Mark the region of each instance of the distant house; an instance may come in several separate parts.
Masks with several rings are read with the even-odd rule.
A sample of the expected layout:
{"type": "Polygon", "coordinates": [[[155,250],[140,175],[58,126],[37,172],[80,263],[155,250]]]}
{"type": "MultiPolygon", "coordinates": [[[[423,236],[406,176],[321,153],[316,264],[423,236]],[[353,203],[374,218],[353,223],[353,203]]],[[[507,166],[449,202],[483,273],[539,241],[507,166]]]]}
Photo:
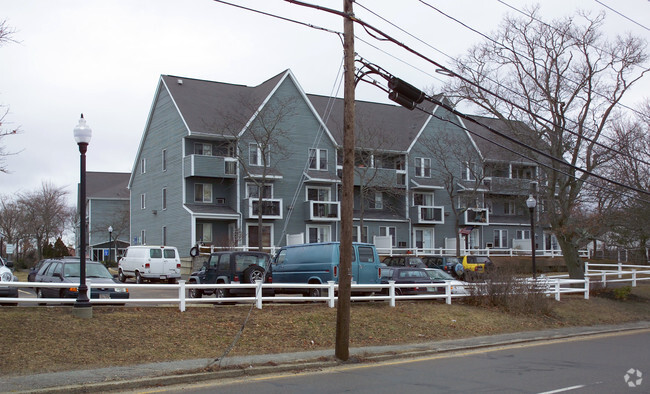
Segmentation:
{"type": "MultiPolygon", "coordinates": [[[[335,241],[340,239],[340,195],[343,135],[343,99],[306,94],[289,69],[254,87],[165,75],[161,75],[128,183],[130,194],[130,239],[133,244],[164,244],[176,246],[184,257],[197,242],[222,247],[275,247],[290,243],[335,241]],[[263,139],[263,129],[275,131],[272,139],[263,139]]],[[[461,239],[463,250],[488,247],[512,248],[517,237],[526,240],[529,217],[520,206],[530,188],[519,189],[514,206],[505,204],[511,191],[498,190],[494,172],[488,180],[484,165],[507,158],[479,143],[462,120],[440,106],[429,104],[426,113],[386,104],[358,101],[356,105],[356,144],[354,213],[355,241],[373,242],[376,237],[389,237],[393,248],[438,254],[456,247],[456,240],[461,239]],[[431,143],[450,137],[467,149],[447,167],[454,176],[451,185],[461,191],[449,194],[431,143]]],[[[526,172],[513,164],[516,173],[526,180],[526,172]]],[[[524,163],[526,168],[536,169],[534,163],[524,163]]]]}
{"type": "Polygon", "coordinates": [[[87,199],[86,206],[86,219],[88,227],[88,256],[94,261],[116,261],[123,253],[124,249],[129,246],[129,207],[130,195],[127,187],[130,173],[105,172],[86,172],[86,195],[87,199]],[[113,231],[109,234],[109,227],[113,231]]]}

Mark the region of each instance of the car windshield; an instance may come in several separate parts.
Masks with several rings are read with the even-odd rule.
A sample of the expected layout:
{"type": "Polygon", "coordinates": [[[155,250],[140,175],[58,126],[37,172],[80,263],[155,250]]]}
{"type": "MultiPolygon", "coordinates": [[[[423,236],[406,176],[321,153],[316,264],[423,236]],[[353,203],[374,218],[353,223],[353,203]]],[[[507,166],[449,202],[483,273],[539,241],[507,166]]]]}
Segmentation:
{"type": "Polygon", "coordinates": [[[453,277],[446,273],[446,272],[436,269],[432,269],[434,270],[427,270],[427,273],[431,279],[438,280],[453,280],[453,277]]]}
{"type": "MultiPolygon", "coordinates": [[[[103,265],[96,263],[86,264],[86,277],[91,278],[111,278],[113,277],[107,269],[103,265]]],[[[64,277],[80,277],[80,263],[66,263],[64,267],[64,277]]]]}

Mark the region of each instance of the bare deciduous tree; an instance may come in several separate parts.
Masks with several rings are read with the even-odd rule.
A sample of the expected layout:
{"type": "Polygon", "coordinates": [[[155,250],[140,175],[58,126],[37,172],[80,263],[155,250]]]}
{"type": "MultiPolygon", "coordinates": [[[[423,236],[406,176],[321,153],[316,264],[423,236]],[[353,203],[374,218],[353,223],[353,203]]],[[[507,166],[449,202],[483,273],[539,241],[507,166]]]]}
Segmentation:
{"type": "MultiPolygon", "coordinates": [[[[7,152],[5,146],[1,144],[3,138],[9,135],[17,134],[20,130],[18,128],[6,129],[5,120],[6,117],[9,112],[9,108],[0,104],[0,172],[6,173],[7,171],[4,158],[12,153],[7,152]]],[[[15,34],[15,30],[8,25],[6,20],[0,21],[0,46],[1,46],[9,42],[14,42],[13,35],[15,34]]]]}
{"type": "Polygon", "coordinates": [[[557,160],[552,162],[552,170],[546,170],[546,186],[539,191],[547,202],[548,220],[562,250],[571,278],[581,278],[583,274],[578,257],[578,250],[581,230],[572,219],[585,183],[591,176],[575,167],[592,172],[615,155],[601,145],[611,126],[610,119],[625,93],[648,71],[645,40],[632,36],[618,37],[612,42],[605,39],[600,32],[605,15],[594,16],[583,12],[548,23],[542,22],[537,7],[531,10],[529,18],[506,17],[493,39],[477,45],[457,61],[457,72],[466,79],[449,85],[446,94],[474,104],[485,113],[503,120],[521,120],[533,131],[518,135],[519,140],[543,150],[557,160]]]}

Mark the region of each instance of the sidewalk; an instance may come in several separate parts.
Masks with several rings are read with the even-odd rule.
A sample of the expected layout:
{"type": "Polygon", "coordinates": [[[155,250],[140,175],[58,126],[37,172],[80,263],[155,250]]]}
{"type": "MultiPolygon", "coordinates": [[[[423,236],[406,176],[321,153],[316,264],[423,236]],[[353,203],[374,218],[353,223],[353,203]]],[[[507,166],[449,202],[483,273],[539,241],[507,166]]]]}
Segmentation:
{"type": "MultiPolygon", "coordinates": [[[[326,350],[279,354],[227,357],[221,360],[221,369],[216,370],[219,362],[213,364],[214,372],[207,368],[214,360],[210,359],[200,359],[155,363],[123,367],[115,367],[18,376],[0,377],[0,392],[70,393],[93,392],[116,390],[129,390],[147,387],[174,384],[191,383],[222,378],[273,373],[294,370],[322,368],[339,364],[335,359],[333,349],[326,350]]],[[[351,362],[358,362],[359,359],[373,361],[422,356],[439,353],[537,341],[650,328],[650,320],[619,325],[606,325],[586,327],[573,327],[549,330],[514,333],[405,345],[350,348],[351,362]]]]}

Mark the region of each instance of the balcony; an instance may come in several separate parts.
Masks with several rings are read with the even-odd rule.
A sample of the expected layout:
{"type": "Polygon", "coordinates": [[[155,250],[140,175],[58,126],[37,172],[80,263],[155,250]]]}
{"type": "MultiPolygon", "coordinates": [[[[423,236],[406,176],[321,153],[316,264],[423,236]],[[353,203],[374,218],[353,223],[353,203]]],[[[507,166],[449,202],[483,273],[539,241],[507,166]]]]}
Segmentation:
{"type": "Polygon", "coordinates": [[[380,168],[373,168],[357,167],[354,171],[354,185],[359,186],[363,185],[367,187],[373,187],[377,186],[386,187],[397,187],[401,188],[405,187],[406,172],[404,170],[400,170],[380,168]]]}
{"type": "Polygon", "coordinates": [[[444,207],[440,206],[412,206],[411,209],[411,217],[414,217],[414,223],[419,224],[444,224],[444,207]]]}
{"type": "MultiPolygon", "coordinates": [[[[283,219],[282,199],[262,199],[262,219],[283,219]]],[[[258,217],[259,207],[259,202],[257,198],[250,198],[245,200],[248,208],[245,212],[247,213],[245,219],[253,219],[258,217]]]]}
{"type": "Polygon", "coordinates": [[[220,156],[215,156],[197,155],[194,154],[184,157],[184,178],[195,177],[230,178],[236,178],[237,161],[233,158],[220,156]]]}
{"type": "Polygon", "coordinates": [[[481,226],[489,225],[489,210],[486,208],[468,208],[464,214],[464,225],[468,225],[481,226]]]}
{"type": "Polygon", "coordinates": [[[340,220],[340,202],[324,201],[306,201],[307,208],[305,220],[314,221],[336,221],[340,220]]]}

